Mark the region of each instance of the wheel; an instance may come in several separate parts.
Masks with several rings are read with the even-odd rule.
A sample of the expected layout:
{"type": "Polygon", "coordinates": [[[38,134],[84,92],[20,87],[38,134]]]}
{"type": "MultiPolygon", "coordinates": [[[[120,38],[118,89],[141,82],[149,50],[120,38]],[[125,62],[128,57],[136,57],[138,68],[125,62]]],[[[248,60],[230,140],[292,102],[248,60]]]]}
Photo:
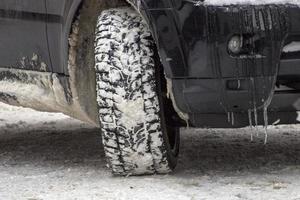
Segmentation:
{"type": "Polygon", "coordinates": [[[171,116],[165,117],[165,113],[173,112],[173,108],[171,102],[166,97],[166,86],[162,74],[155,63],[157,59],[155,51],[155,47],[148,27],[140,15],[133,8],[118,8],[107,10],[102,12],[98,19],[96,34],[95,51],[97,87],[97,100],[99,107],[99,114],[103,139],[103,143],[109,166],[114,174],[119,175],[127,175],[162,174],[171,172],[177,164],[178,151],[179,147],[179,129],[172,123],[171,116]]]}

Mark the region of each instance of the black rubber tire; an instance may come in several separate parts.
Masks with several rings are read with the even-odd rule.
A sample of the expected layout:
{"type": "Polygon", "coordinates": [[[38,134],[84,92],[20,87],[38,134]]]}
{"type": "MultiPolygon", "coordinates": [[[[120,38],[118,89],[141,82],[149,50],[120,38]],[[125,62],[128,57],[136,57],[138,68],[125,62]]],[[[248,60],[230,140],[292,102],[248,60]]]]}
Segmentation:
{"type": "Polygon", "coordinates": [[[179,144],[179,130],[173,126],[166,124],[165,109],[169,109],[169,105],[162,94],[164,85],[161,81],[161,74],[156,69],[155,60],[155,50],[153,41],[148,27],[141,16],[133,8],[119,8],[103,11],[99,17],[96,32],[95,52],[97,87],[97,100],[99,107],[99,113],[105,151],[109,166],[114,174],[119,175],[127,175],[162,174],[171,172],[175,167],[177,163],[179,144]],[[175,132],[167,134],[170,130],[175,132]]]}

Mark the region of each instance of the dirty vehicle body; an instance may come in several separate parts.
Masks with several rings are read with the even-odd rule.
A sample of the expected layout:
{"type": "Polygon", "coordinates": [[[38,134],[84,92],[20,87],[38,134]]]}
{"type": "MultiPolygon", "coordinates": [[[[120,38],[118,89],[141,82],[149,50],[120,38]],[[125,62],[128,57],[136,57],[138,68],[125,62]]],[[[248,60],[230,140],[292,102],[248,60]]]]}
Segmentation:
{"type": "Polygon", "coordinates": [[[130,0],[126,2],[121,0],[2,0],[0,4],[0,65],[0,100],[9,104],[30,107],[42,111],[61,112],[100,127],[98,116],[94,52],[95,30],[97,18],[102,10],[109,8],[130,5],[136,9],[148,24],[155,42],[166,79],[170,97],[177,112],[181,119],[196,127],[243,127],[256,124],[286,124],[299,122],[298,113],[300,106],[300,10],[297,5],[287,4],[245,5],[211,5],[207,2],[188,0],[130,0]]]}

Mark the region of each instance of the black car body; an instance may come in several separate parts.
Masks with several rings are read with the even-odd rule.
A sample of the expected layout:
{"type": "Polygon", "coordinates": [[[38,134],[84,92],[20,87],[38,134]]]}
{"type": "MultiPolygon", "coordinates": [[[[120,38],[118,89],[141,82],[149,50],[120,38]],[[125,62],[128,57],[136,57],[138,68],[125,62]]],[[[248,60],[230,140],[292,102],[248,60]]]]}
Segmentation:
{"type": "MultiPolygon", "coordinates": [[[[201,127],[243,127],[255,122],[264,124],[268,115],[270,124],[299,123],[298,112],[300,108],[300,50],[286,50],[290,45],[300,43],[300,10],[297,5],[289,4],[243,5],[236,4],[228,5],[211,5],[201,1],[185,0],[132,0],[128,2],[143,15],[152,31],[171,91],[177,111],[194,126],[201,127]]],[[[93,35],[96,18],[103,7],[109,7],[111,3],[118,5],[121,1],[83,0],[1,0],[0,5],[0,85],[9,82],[20,86],[20,90],[12,90],[8,87],[0,87],[0,100],[15,105],[21,105],[45,111],[63,112],[76,118],[98,125],[97,108],[95,90],[95,77],[93,69],[93,35]],[[76,50],[72,51],[70,39],[75,32],[79,41],[76,50]],[[79,32],[72,30],[72,24],[79,20],[79,32]],[[32,85],[38,91],[22,89],[32,85]]]]}

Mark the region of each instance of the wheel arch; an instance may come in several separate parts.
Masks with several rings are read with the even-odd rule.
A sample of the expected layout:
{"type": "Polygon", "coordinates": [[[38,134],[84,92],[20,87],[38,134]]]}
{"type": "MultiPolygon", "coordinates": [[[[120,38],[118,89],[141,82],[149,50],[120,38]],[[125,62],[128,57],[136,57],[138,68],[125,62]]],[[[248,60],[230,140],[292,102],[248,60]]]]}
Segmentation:
{"type": "MultiPolygon", "coordinates": [[[[94,35],[95,26],[97,18],[104,9],[112,8],[122,6],[131,5],[134,9],[138,11],[145,20],[149,27],[155,42],[166,74],[168,78],[172,78],[174,74],[179,74],[183,73],[183,66],[185,65],[181,46],[177,36],[174,32],[177,32],[176,27],[176,20],[172,17],[167,8],[176,7],[177,5],[181,5],[182,0],[161,0],[161,2],[155,3],[157,1],[151,0],[74,0],[71,8],[68,14],[67,13],[65,42],[67,45],[72,25],[78,16],[80,16],[80,26],[91,31],[88,35],[94,35]],[[176,51],[176,55],[170,55],[171,49],[164,45],[172,40],[175,44],[175,48],[172,50],[176,51]],[[168,34],[164,34],[163,28],[167,28],[170,30],[168,34]],[[176,66],[176,65],[179,66],[175,72],[175,68],[170,66],[176,66]],[[176,60],[176,56],[180,55],[176,60]]],[[[65,50],[67,55],[70,53],[67,47],[65,50]]],[[[68,64],[64,66],[68,69],[68,64]]],[[[68,72],[70,70],[66,69],[64,70],[68,72]]]]}
{"type": "MultiPolygon", "coordinates": [[[[82,112],[89,120],[94,122],[99,125],[99,121],[97,109],[96,92],[96,84],[95,69],[94,67],[95,63],[94,46],[96,22],[98,17],[103,10],[128,5],[128,3],[140,13],[147,23],[153,35],[165,73],[168,78],[172,78],[171,64],[166,53],[167,49],[160,43],[162,30],[157,30],[157,24],[158,20],[153,18],[153,14],[156,14],[148,11],[149,2],[155,2],[151,0],[146,2],[138,0],[76,0],[76,1],[70,12],[67,25],[70,29],[67,41],[69,42],[68,49],[68,62],[67,69],[69,77],[69,87],[73,101],[81,108],[82,112]],[[78,27],[73,28],[76,23],[78,27]]],[[[167,2],[170,0],[165,0],[163,2],[167,2]]],[[[176,103],[173,105],[177,108],[176,103]]],[[[180,109],[176,109],[177,113],[180,109]]],[[[171,96],[173,93],[170,90],[171,96]]]]}
{"type": "Polygon", "coordinates": [[[73,117],[86,121],[95,125],[100,126],[99,121],[96,90],[95,59],[94,51],[95,33],[97,19],[101,12],[106,9],[123,5],[126,5],[124,0],[76,0],[68,14],[68,20],[65,27],[69,29],[65,32],[69,33],[65,36],[65,40],[69,46],[66,49],[66,54],[68,59],[65,71],[67,71],[68,79],[68,85],[73,104],[75,104],[79,111],[80,112],[72,113],[73,117]]]}

